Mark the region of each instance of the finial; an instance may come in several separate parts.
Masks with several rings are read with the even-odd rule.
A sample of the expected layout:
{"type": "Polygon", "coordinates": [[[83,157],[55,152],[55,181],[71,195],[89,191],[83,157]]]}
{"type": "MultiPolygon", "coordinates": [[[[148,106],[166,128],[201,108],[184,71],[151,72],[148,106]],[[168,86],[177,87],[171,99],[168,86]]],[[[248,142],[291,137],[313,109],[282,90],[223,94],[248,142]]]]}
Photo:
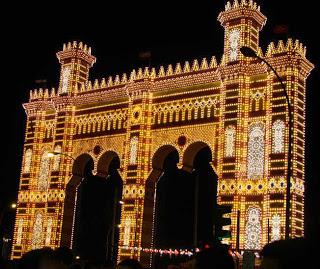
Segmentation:
{"type": "Polygon", "coordinates": [[[198,71],[199,70],[199,66],[198,61],[196,58],[193,62],[192,69],[192,71],[198,71]]]}
{"type": "Polygon", "coordinates": [[[231,9],[231,5],[229,1],[226,3],[225,10],[227,11],[231,9]]]}
{"type": "Polygon", "coordinates": [[[246,0],[241,0],[241,6],[247,6],[247,4],[246,0]]]}
{"type": "Polygon", "coordinates": [[[177,63],[175,69],[175,74],[181,74],[182,72],[181,64],[179,63],[177,63]]]}
{"type": "Polygon", "coordinates": [[[167,70],[166,75],[169,76],[173,75],[173,69],[171,64],[169,64],[167,70]]]}
{"type": "Polygon", "coordinates": [[[114,85],[119,85],[120,83],[120,79],[119,75],[116,75],[114,82],[114,85]]]}
{"type": "Polygon", "coordinates": [[[142,68],[139,68],[138,70],[137,79],[142,79],[143,77],[143,73],[142,68]]]}
{"type": "Polygon", "coordinates": [[[150,76],[152,78],[156,78],[156,69],[154,68],[152,68],[150,76]]]}
{"type": "Polygon", "coordinates": [[[103,78],[100,85],[101,88],[105,88],[106,87],[106,83],[105,78],[103,78]]]}
{"type": "Polygon", "coordinates": [[[127,76],[125,72],[122,76],[121,84],[122,83],[123,84],[127,83],[127,76]]]}
{"type": "Polygon", "coordinates": [[[234,8],[238,8],[239,7],[239,3],[238,0],[234,0],[233,7],[234,8]]]}
{"type": "Polygon", "coordinates": [[[52,88],[51,91],[50,97],[54,97],[55,95],[55,88],[52,88]]]}
{"type": "Polygon", "coordinates": [[[217,66],[217,61],[215,56],[212,56],[210,63],[209,67],[210,65],[210,68],[216,68],[217,66]]]}
{"type": "Polygon", "coordinates": [[[93,89],[98,89],[99,87],[99,83],[98,79],[95,79],[93,89]]]}
{"type": "Polygon", "coordinates": [[[163,66],[160,66],[159,73],[158,72],[158,77],[164,77],[165,75],[165,71],[163,66]]]}
{"type": "Polygon", "coordinates": [[[90,81],[88,81],[88,84],[87,88],[89,91],[92,90],[93,86],[92,88],[92,82],[90,81]]]}
{"type": "Polygon", "coordinates": [[[201,69],[204,70],[208,68],[208,66],[207,59],[205,58],[203,58],[201,64],[201,69]]]}
{"type": "Polygon", "coordinates": [[[47,87],[44,91],[44,98],[48,98],[49,96],[49,91],[47,87]]]}
{"type": "Polygon", "coordinates": [[[186,61],[184,65],[183,72],[186,73],[190,72],[190,65],[188,61],[186,61]]]}
{"type": "Polygon", "coordinates": [[[109,87],[113,86],[113,81],[111,76],[109,76],[107,86],[109,87]]]}
{"type": "Polygon", "coordinates": [[[145,67],[143,76],[144,78],[148,78],[149,76],[149,67],[145,67]]]}
{"type": "Polygon", "coordinates": [[[136,79],[136,71],[137,70],[133,69],[130,75],[130,81],[132,81],[136,79]]]}

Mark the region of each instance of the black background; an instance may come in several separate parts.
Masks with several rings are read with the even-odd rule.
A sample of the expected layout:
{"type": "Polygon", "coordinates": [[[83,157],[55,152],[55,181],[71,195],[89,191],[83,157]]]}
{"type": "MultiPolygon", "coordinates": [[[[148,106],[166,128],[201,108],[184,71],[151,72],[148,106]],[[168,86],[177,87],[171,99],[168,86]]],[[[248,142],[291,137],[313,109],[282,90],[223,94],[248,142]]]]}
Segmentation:
{"type": "MultiPolygon", "coordinates": [[[[140,51],[152,50],[152,66],[180,62],[215,55],[220,60],[223,48],[223,29],[216,19],[225,4],[225,0],[169,1],[109,1],[68,2],[46,1],[39,3],[22,3],[14,2],[2,8],[1,25],[1,60],[2,65],[1,78],[1,144],[0,203],[1,207],[16,199],[21,166],[25,121],[25,114],[21,103],[28,101],[29,90],[40,87],[34,81],[38,79],[46,79],[48,87],[58,86],[59,66],[55,53],[62,48],[62,44],[67,41],[82,40],[92,47],[93,53],[97,58],[97,62],[91,70],[91,78],[100,78],[131,71],[132,68],[148,65],[137,57],[140,51]]],[[[319,67],[319,22],[316,16],[316,1],[268,0],[260,0],[262,12],[268,17],[268,22],[261,35],[261,46],[265,50],[270,41],[291,36],[303,41],[308,48],[307,57],[319,67]],[[277,35],[272,32],[277,24],[285,24],[289,26],[289,35],[277,35]]],[[[314,236],[320,227],[318,211],[316,207],[320,205],[319,169],[319,130],[320,102],[319,71],[316,67],[308,80],[307,101],[307,129],[306,182],[307,186],[306,201],[306,222],[307,234],[314,236]]]]}

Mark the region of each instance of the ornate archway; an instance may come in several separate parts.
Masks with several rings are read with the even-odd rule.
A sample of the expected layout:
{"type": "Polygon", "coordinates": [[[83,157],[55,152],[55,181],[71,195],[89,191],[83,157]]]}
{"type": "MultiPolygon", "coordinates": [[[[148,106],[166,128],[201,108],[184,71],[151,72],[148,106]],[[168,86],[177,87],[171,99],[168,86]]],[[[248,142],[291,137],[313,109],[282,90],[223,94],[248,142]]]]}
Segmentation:
{"type": "Polygon", "coordinates": [[[72,176],[66,186],[66,190],[64,206],[63,218],[62,231],[61,242],[61,246],[72,247],[73,229],[74,224],[74,220],[75,206],[77,198],[77,189],[86,175],[90,174],[94,166],[92,157],[88,154],[84,153],[77,157],[73,163],[72,172],[72,176]]]}
{"type": "Polygon", "coordinates": [[[212,159],[213,155],[212,150],[209,145],[202,141],[198,141],[189,145],[184,152],[183,159],[183,169],[193,174],[195,181],[195,207],[197,207],[195,214],[196,223],[194,225],[194,245],[202,245],[206,243],[210,243],[214,238],[213,231],[214,218],[215,212],[214,212],[217,201],[217,195],[218,177],[212,165],[212,159]]]}
{"type": "Polygon", "coordinates": [[[117,227],[120,222],[120,207],[119,200],[121,200],[123,183],[118,171],[120,164],[119,156],[114,151],[107,151],[97,160],[97,175],[92,174],[94,166],[93,160],[89,154],[83,154],[76,158],[72,170],[74,174],[67,185],[63,228],[64,226],[63,235],[64,245],[72,248],[80,257],[90,260],[99,260],[102,262],[109,259],[115,260],[117,255],[119,232],[117,227]]]}
{"type": "MultiPolygon", "coordinates": [[[[146,182],[144,202],[143,224],[142,227],[142,237],[141,241],[142,243],[142,247],[149,247],[153,246],[153,241],[152,241],[154,229],[154,213],[156,184],[163,173],[164,166],[165,160],[170,154],[178,151],[175,147],[171,145],[164,145],[157,149],[152,158],[152,169],[148,178],[146,182]]],[[[142,252],[141,255],[141,262],[144,264],[149,264],[150,260],[150,255],[146,253],[142,252]]]]}
{"type": "MultiPolygon", "coordinates": [[[[184,152],[182,169],[178,169],[179,157],[178,149],[170,145],[165,145],[159,148],[153,156],[152,163],[152,170],[146,183],[145,207],[144,208],[142,240],[143,247],[170,248],[191,248],[209,242],[213,240],[213,227],[214,207],[216,203],[217,189],[217,177],[211,165],[212,161],[212,153],[210,148],[205,142],[196,142],[189,145],[184,152]],[[197,188],[199,193],[194,192],[197,188]]],[[[155,263],[160,263],[165,267],[167,261],[156,258],[155,263]]],[[[145,253],[141,258],[150,258],[145,253]]],[[[177,259],[177,263],[182,261],[177,259]]]]}

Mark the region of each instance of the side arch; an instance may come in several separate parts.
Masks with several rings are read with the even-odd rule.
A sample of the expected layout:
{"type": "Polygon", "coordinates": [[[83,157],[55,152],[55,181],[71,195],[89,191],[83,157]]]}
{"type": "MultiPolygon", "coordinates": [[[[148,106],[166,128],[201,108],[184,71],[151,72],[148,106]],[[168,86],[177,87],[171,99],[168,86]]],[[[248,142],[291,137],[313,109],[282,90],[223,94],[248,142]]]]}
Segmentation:
{"type": "Polygon", "coordinates": [[[72,247],[72,241],[73,231],[75,206],[77,197],[77,189],[80,184],[85,176],[91,174],[94,167],[94,162],[92,157],[89,154],[85,153],[77,157],[73,163],[72,172],[72,176],[66,186],[65,200],[64,203],[63,219],[61,237],[61,246],[72,247]]]}
{"type": "Polygon", "coordinates": [[[87,153],[83,153],[76,158],[73,164],[72,171],[72,175],[75,177],[84,177],[90,168],[91,168],[91,172],[93,169],[93,160],[92,156],[87,153]],[[91,163],[92,162],[92,168],[90,167],[91,163]]]}

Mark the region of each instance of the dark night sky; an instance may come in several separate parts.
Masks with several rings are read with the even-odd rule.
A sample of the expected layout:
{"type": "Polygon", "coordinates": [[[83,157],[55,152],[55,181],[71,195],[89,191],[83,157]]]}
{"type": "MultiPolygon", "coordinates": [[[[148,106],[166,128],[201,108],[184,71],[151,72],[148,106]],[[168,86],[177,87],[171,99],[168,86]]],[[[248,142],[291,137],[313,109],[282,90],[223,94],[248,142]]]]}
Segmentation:
{"type": "MultiPolygon", "coordinates": [[[[47,79],[49,86],[57,86],[59,66],[55,53],[62,48],[62,44],[67,41],[78,40],[84,41],[92,47],[93,53],[97,58],[97,62],[91,70],[91,78],[100,78],[128,71],[147,64],[138,59],[138,53],[145,50],[152,50],[152,65],[168,64],[214,55],[220,60],[223,47],[223,29],[216,19],[224,4],[225,0],[211,0],[183,1],[178,0],[144,1],[110,1],[87,1],[82,5],[79,1],[58,3],[58,1],[42,1],[43,4],[23,3],[10,4],[2,12],[9,16],[1,17],[2,32],[1,37],[3,71],[1,85],[2,103],[1,107],[2,133],[2,153],[0,183],[0,201],[2,205],[16,198],[21,162],[21,155],[24,135],[25,117],[21,104],[27,101],[30,89],[38,87],[34,81],[38,79],[47,79]]],[[[311,7],[314,1],[271,0],[260,0],[262,11],[268,18],[267,25],[262,32],[261,45],[265,51],[268,41],[284,38],[271,33],[276,24],[289,24],[289,36],[301,39],[308,49],[308,58],[318,67],[320,57],[317,32],[316,9],[311,7]]],[[[317,155],[319,151],[319,118],[320,114],[319,69],[313,71],[309,81],[307,102],[307,187],[308,193],[307,206],[311,209],[307,213],[308,220],[312,214],[313,227],[319,224],[319,216],[316,217],[315,205],[320,204],[319,172],[317,168],[319,161],[317,155]]]]}

